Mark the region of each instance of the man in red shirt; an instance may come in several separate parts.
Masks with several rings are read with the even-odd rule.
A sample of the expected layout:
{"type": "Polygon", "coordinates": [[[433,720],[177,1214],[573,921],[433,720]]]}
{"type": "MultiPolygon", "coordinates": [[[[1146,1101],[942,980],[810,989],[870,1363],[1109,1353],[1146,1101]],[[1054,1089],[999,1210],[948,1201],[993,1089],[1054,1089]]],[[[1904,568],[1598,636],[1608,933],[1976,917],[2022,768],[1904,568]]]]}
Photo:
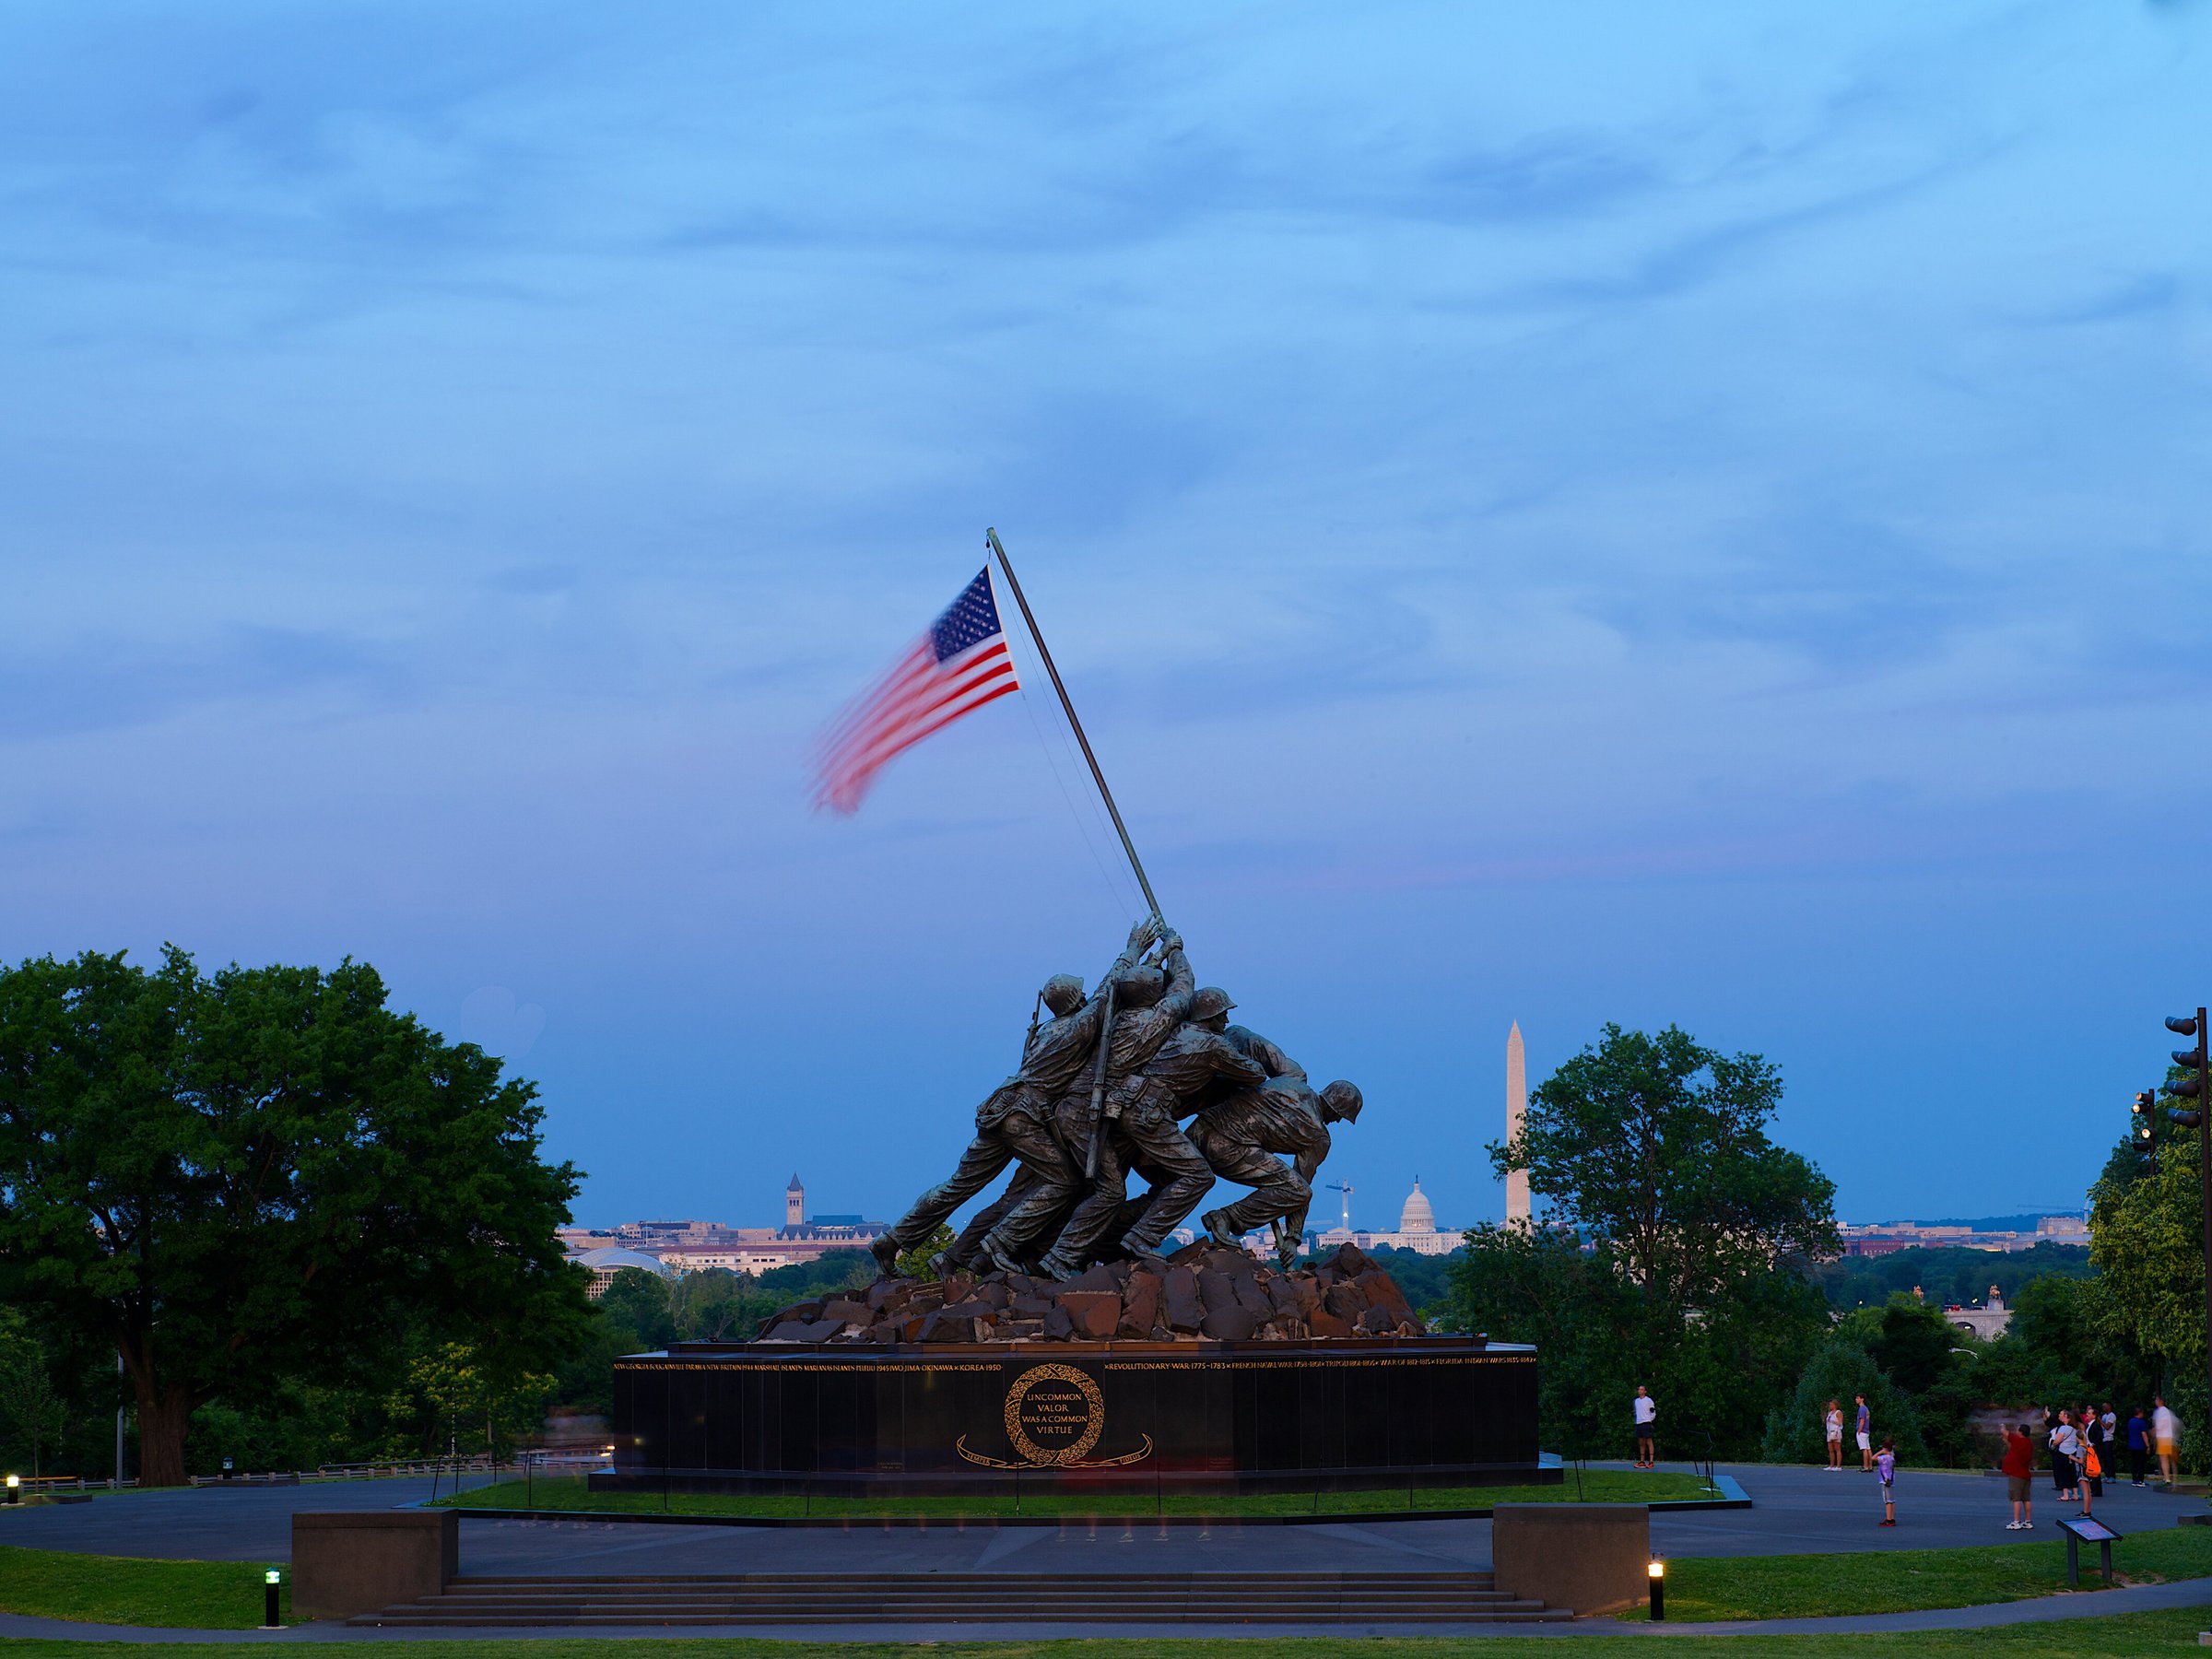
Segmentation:
{"type": "Polygon", "coordinates": [[[2006,1478],[2014,1519],[2007,1524],[2006,1530],[2031,1530],[2031,1485],[2033,1474],[2033,1448],[2024,1423],[2005,1434],[2006,1449],[2000,1466],[2006,1478]]]}

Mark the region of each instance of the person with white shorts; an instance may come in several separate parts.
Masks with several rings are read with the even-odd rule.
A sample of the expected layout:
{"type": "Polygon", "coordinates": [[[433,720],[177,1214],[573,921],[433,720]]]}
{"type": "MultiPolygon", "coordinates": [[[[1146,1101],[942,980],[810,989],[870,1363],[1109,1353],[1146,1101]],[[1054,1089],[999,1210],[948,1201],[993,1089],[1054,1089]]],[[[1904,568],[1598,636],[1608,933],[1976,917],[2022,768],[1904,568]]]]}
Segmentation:
{"type": "Polygon", "coordinates": [[[1856,1395],[1855,1433],[1857,1449],[1862,1453],[1862,1472],[1872,1472],[1875,1465],[1871,1431],[1870,1410],[1863,1394],[1856,1395]]]}
{"type": "Polygon", "coordinates": [[[1824,1419],[1828,1460],[1827,1466],[1831,1470],[1840,1470],[1841,1466],[1842,1414],[1838,1400],[1831,1399],[1828,1404],[1824,1419]]]}

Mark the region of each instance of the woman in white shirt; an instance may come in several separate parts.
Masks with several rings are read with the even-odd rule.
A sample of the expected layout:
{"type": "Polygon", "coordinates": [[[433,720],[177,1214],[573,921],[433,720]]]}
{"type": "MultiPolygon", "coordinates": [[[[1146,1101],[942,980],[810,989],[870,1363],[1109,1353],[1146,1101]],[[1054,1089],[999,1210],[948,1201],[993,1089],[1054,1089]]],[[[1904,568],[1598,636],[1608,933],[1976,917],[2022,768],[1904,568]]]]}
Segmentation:
{"type": "Polygon", "coordinates": [[[2057,1422],[2049,1434],[2053,1477],[2059,1500],[2071,1500],[2077,1496],[2076,1469],[2080,1442],[2069,1410],[2061,1409],[2057,1422]]]}
{"type": "Polygon", "coordinates": [[[1839,1401],[1831,1399],[1828,1404],[1825,1418],[1825,1429],[1829,1468],[1839,1471],[1841,1467],[1842,1415],[1839,1401]]]}

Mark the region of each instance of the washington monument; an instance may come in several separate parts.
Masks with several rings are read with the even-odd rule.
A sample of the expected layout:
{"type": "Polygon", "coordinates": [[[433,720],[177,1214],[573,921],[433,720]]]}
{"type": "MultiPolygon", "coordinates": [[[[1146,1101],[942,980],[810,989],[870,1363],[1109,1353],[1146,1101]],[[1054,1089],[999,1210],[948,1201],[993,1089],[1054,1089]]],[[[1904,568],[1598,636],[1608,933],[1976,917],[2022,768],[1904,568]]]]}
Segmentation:
{"type": "MultiPolygon", "coordinates": [[[[1507,1136],[1509,1140],[1522,1133],[1526,1117],[1527,1100],[1524,1043],[1516,1019],[1511,1027],[1506,1050],[1506,1101],[1507,1136]]],[[[1506,1218],[1509,1225],[1529,1223],[1532,1216],[1527,1172],[1524,1170],[1514,1170],[1506,1176],[1506,1218]]]]}

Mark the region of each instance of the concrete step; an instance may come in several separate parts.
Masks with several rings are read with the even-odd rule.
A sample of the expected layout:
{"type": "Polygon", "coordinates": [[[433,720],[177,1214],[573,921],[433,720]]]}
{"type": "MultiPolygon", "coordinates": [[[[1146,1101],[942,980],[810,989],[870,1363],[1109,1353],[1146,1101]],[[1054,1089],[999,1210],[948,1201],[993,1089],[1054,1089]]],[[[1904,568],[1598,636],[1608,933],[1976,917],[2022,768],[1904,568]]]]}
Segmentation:
{"type": "MultiPolygon", "coordinates": [[[[1027,1613],[910,1613],[904,1616],[876,1613],[376,1613],[347,1620],[347,1624],[383,1630],[458,1630],[462,1628],[498,1628],[501,1630],[628,1630],[643,1626],[731,1626],[735,1624],[852,1626],[858,1624],[1106,1624],[1105,1620],[1031,1607],[1027,1613]]],[[[1193,1613],[1127,1613],[1112,1624],[1194,1624],[1197,1626],[1428,1624],[1565,1624],[1573,1616],[1563,1609],[1530,1606],[1526,1608],[1484,1608],[1468,1613],[1402,1613],[1398,1610],[1369,1610],[1365,1613],[1312,1613],[1308,1610],[1276,1610],[1264,1618],[1193,1613]]]]}
{"type": "Polygon", "coordinates": [[[994,1589],[1065,1586],[1218,1586],[1245,1584],[1266,1588],[1326,1585],[1396,1587],[1428,1584],[1491,1583],[1495,1574],[1489,1571],[1330,1572],[1230,1571],[1160,1572],[1142,1570],[1124,1572],[1044,1573],[985,1572],[778,1573],[586,1575],[570,1574],[465,1575],[454,1580],[449,1589],[678,1585],[683,1587],[818,1586],[839,1588],[879,1583],[903,1585],[979,1584],[994,1589]]]}
{"type": "Polygon", "coordinates": [[[351,1619],[353,1625],[415,1628],[508,1626],[602,1628],[639,1625],[930,1623],[1470,1623],[1565,1619],[1570,1616],[1497,1590],[1490,1571],[1454,1572],[1018,1574],[1004,1573],[487,1576],[458,1579],[442,1594],[351,1619]]]}

